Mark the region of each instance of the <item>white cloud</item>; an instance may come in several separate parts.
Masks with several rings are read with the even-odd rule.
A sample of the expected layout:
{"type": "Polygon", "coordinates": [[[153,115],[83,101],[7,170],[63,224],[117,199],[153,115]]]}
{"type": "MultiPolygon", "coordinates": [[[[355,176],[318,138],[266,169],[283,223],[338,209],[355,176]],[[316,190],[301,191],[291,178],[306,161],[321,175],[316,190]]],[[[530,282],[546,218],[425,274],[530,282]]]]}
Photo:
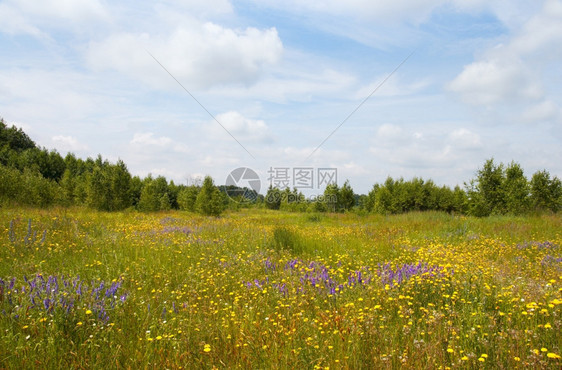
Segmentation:
{"type": "Polygon", "coordinates": [[[334,164],[333,167],[335,167],[347,178],[357,177],[363,175],[367,174],[369,172],[363,166],[353,161],[345,163],[341,165],[334,164]]]}
{"type": "Polygon", "coordinates": [[[479,135],[465,128],[461,128],[454,131],[449,134],[449,140],[452,145],[458,148],[465,149],[479,149],[483,147],[481,139],[479,135]]]}
{"type": "Polygon", "coordinates": [[[6,0],[0,6],[0,22],[2,25],[0,32],[12,34],[28,34],[35,37],[51,41],[51,37],[43,30],[46,28],[60,28],[70,24],[74,29],[79,31],[84,28],[86,23],[90,23],[95,21],[108,19],[109,15],[105,7],[101,4],[99,0],[43,0],[39,1],[31,0],[6,0]]]}
{"type": "Polygon", "coordinates": [[[544,113],[547,108],[552,112],[558,110],[555,103],[549,97],[549,89],[550,81],[548,63],[560,63],[562,59],[562,52],[559,46],[562,42],[562,2],[558,0],[545,0],[541,10],[535,15],[527,19],[519,29],[513,31],[511,38],[506,42],[486,51],[472,63],[465,66],[460,74],[447,85],[448,89],[458,94],[463,101],[472,105],[498,108],[501,104],[510,104],[508,110],[516,117],[523,117],[536,114],[538,110],[544,113]],[[542,107],[536,109],[537,104],[542,107]]]}
{"type": "Polygon", "coordinates": [[[512,41],[510,47],[518,53],[524,55],[534,53],[539,51],[545,55],[555,55],[560,57],[562,53],[559,46],[562,42],[562,3],[558,0],[545,0],[542,11],[528,20],[524,25],[522,30],[512,41]]]}
{"type": "Polygon", "coordinates": [[[71,136],[58,135],[51,138],[56,149],[58,149],[61,153],[68,152],[84,151],[89,150],[88,145],[79,142],[76,138],[71,136]]]}
{"type": "Polygon", "coordinates": [[[178,9],[183,10],[192,14],[196,14],[201,16],[205,16],[211,14],[225,14],[233,12],[233,8],[230,0],[208,0],[204,1],[196,0],[167,0],[162,3],[170,6],[177,11],[178,9]]]}
{"type": "Polygon", "coordinates": [[[377,137],[383,141],[391,141],[391,142],[404,140],[405,136],[403,130],[400,126],[392,124],[387,123],[380,126],[377,130],[377,137]]]}
{"type": "Polygon", "coordinates": [[[40,38],[47,37],[38,28],[29,22],[19,9],[18,9],[11,4],[5,3],[0,3],[0,24],[2,24],[1,32],[12,34],[21,34],[19,33],[28,34],[40,38]]]}
{"type": "MultiPolygon", "coordinates": [[[[211,90],[211,93],[235,99],[253,99],[258,98],[263,100],[281,103],[299,102],[328,97],[346,98],[347,92],[354,85],[356,78],[351,74],[329,68],[321,68],[317,66],[303,66],[304,62],[297,65],[290,64],[282,66],[283,72],[276,71],[269,75],[263,76],[251,86],[232,86],[218,87],[211,90]]],[[[301,55],[302,60],[317,59],[310,55],[301,55]]]]}
{"type": "Polygon", "coordinates": [[[528,99],[536,100],[542,97],[543,93],[542,89],[536,80],[536,76],[530,73],[525,65],[512,57],[513,58],[504,58],[478,61],[464,67],[463,71],[448,85],[450,90],[459,94],[465,102],[476,105],[488,105],[506,102],[515,102],[528,99]]]}
{"type": "Polygon", "coordinates": [[[9,0],[7,1],[14,4],[19,8],[26,13],[41,16],[68,19],[75,21],[79,21],[93,17],[99,17],[106,16],[106,12],[99,0],[43,0],[39,1],[33,0],[9,0]]]}
{"type": "Polygon", "coordinates": [[[154,133],[148,132],[146,133],[135,133],[133,138],[130,142],[131,144],[140,145],[145,145],[161,147],[165,147],[169,146],[173,142],[171,138],[167,137],[154,137],[154,133]]]}
{"type": "Polygon", "coordinates": [[[155,151],[167,151],[180,154],[192,154],[193,152],[192,148],[185,144],[172,139],[166,136],[155,136],[155,134],[151,132],[145,132],[143,133],[135,133],[129,143],[131,144],[133,149],[138,153],[149,154],[155,151]]]}
{"type": "Polygon", "coordinates": [[[447,132],[442,125],[432,125],[426,128],[423,133],[391,124],[385,124],[378,129],[369,151],[376,156],[378,162],[409,169],[436,168],[452,168],[459,161],[468,158],[468,153],[483,147],[480,136],[466,128],[460,128],[447,132]]]}
{"type": "Polygon", "coordinates": [[[216,115],[217,121],[224,127],[220,127],[214,120],[209,123],[211,130],[214,134],[219,134],[225,136],[231,136],[223,130],[225,129],[237,139],[247,141],[271,142],[272,138],[267,125],[263,120],[256,120],[247,118],[237,111],[230,111],[216,115]]]}
{"type": "MultiPolygon", "coordinates": [[[[229,156],[223,155],[225,156],[216,155],[211,156],[205,156],[197,162],[203,166],[203,167],[208,169],[213,168],[224,168],[227,166],[233,166],[239,164],[239,159],[231,155],[229,156]]],[[[229,172],[224,172],[227,173],[229,172]]]]}
{"type": "Polygon", "coordinates": [[[546,100],[529,107],[522,113],[521,117],[521,121],[527,123],[537,123],[549,121],[554,121],[562,123],[562,111],[560,107],[554,102],[550,100],[546,100]]]}
{"type": "Polygon", "coordinates": [[[88,48],[87,59],[92,69],[115,70],[155,86],[171,86],[172,80],[150,56],[147,50],[176,78],[188,87],[208,88],[214,85],[233,84],[252,84],[268,66],[276,63],[280,60],[283,50],[283,45],[275,28],[261,30],[251,27],[242,30],[227,28],[214,23],[192,20],[190,24],[179,25],[171,32],[163,34],[133,33],[120,33],[114,34],[99,42],[92,42],[88,48]]]}
{"type": "Polygon", "coordinates": [[[419,80],[408,83],[401,83],[396,75],[389,78],[381,85],[385,78],[387,78],[387,75],[380,76],[367,86],[360,88],[356,94],[356,99],[364,99],[372,94],[378,97],[390,97],[410,95],[417,93],[430,85],[430,81],[426,79],[419,80]]]}

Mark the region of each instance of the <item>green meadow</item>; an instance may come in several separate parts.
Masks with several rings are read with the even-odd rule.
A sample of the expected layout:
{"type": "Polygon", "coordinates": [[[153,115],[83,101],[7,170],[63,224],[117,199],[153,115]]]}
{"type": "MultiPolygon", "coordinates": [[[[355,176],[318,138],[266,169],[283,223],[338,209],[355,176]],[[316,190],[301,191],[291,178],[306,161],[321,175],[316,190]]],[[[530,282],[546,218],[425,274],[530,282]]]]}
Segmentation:
{"type": "Polygon", "coordinates": [[[79,208],[1,208],[0,213],[0,369],[43,368],[367,368],[453,369],[458,368],[560,368],[562,351],[562,216],[476,218],[429,212],[393,216],[319,213],[294,213],[253,209],[227,212],[218,218],[178,211],[142,213],[136,211],[107,213],[79,208]]]}

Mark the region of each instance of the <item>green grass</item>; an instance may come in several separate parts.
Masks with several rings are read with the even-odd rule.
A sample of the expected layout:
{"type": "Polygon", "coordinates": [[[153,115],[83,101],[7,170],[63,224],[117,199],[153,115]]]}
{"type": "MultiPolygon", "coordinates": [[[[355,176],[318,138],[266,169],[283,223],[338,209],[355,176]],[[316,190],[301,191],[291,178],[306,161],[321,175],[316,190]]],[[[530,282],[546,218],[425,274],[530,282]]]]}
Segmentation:
{"type": "Polygon", "coordinates": [[[474,218],[437,213],[413,213],[395,216],[340,214],[304,214],[245,209],[216,218],[181,212],[144,214],[135,212],[101,213],[79,208],[42,210],[19,208],[0,209],[0,306],[0,368],[205,368],[393,368],[401,366],[409,368],[561,368],[561,356],[562,216],[474,218]],[[31,301],[28,279],[45,280],[54,275],[59,283],[58,304],[45,306],[46,290],[31,301]],[[121,284],[113,297],[105,295],[110,284],[121,284]],[[72,285],[74,280],[85,284],[80,295],[72,285]],[[404,280],[387,278],[399,270],[404,273],[404,280]],[[91,291],[104,283],[98,297],[91,291]],[[72,307],[63,307],[60,300],[73,302],[72,307]],[[414,270],[420,261],[426,269],[414,270]]]}

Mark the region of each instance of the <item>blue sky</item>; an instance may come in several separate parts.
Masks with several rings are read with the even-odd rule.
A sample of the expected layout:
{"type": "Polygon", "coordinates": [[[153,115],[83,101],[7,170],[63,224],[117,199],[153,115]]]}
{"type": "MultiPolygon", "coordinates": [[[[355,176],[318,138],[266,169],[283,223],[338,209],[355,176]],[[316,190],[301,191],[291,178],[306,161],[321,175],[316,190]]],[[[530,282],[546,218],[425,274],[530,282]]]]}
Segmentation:
{"type": "Polygon", "coordinates": [[[269,167],[337,168],[340,185],[347,178],[357,192],[365,193],[388,176],[432,178],[437,184],[457,185],[469,180],[487,158],[521,163],[527,175],[544,168],[562,178],[562,1],[540,1],[426,0],[414,2],[402,0],[383,1],[351,0],[272,1],[186,0],[150,1],[58,0],[3,0],[0,4],[0,117],[25,129],[40,145],[85,157],[101,154],[111,160],[123,159],[135,175],[163,175],[180,183],[208,173],[222,184],[230,171],[243,165],[254,169],[266,183],[269,167]],[[246,153],[146,52],[150,51],[251,154],[246,153]],[[413,55],[309,159],[315,148],[413,51],[413,55]]]}

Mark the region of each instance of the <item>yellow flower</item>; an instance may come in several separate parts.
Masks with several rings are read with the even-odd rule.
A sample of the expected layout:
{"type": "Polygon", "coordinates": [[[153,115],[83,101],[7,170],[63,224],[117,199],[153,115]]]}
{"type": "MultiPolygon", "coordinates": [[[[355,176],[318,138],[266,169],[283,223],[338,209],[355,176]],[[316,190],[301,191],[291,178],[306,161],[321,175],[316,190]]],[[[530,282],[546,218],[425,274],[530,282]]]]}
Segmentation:
{"type": "Polygon", "coordinates": [[[519,357],[514,357],[514,360],[518,362],[521,360],[519,357]]]}
{"type": "Polygon", "coordinates": [[[542,349],[541,347],[541,352],[548,352],[548,350],[547,349],[543,347],[542,349]]]}
{"type": "Polygon", "coordinates": [[[83,324],[82,322],[79,322],[75,325],[80,326],[84,325],[83,324]]]}
{"type": "Polygon", "coordinates": [[[205,344],[204,347],[203,351],[206,352],[210,352],[211,350],[211,348],[209,344],[205,344]]]}
{"type": "Polygon", "coordinates": [[[92,313],[92,311],[91,310],[87,310],[85,313],[87,314],[85,315],[91,315],[92,313]]]}
{"type": "Polygon", "coordinates": [[[488,358],[488,355],[486,354],[482,354],[481,357],[486,358],[488,358]]]}
{"type": "Polygon", "coordinates": [[[561,357],[560,355],[553,353],[547,353],[547,357],[550,358],[556,359],[560,359],[561,357]]]}
{"type": "Polygon", "coordinates": [[[158,336],[157,335],[156,340],[161,340],[162,338],[162,336],[158,336]]]}
{"type": "Polygon", "coordinates": [[[449,353],[453,353],[455,351],[451,348],[447,348],[447,352],[449,353]]]}
{"type": "Polygon", "coordinates": [[[460,359],[463,361],[467,361],[469,358],[466,356],[464,356],[460,359]]]}
{"type": "Polygon", "coordinates": [[[483,362],[485,362],[485,358],[481,357],[478,359],[478,361],[483,362]]]}

